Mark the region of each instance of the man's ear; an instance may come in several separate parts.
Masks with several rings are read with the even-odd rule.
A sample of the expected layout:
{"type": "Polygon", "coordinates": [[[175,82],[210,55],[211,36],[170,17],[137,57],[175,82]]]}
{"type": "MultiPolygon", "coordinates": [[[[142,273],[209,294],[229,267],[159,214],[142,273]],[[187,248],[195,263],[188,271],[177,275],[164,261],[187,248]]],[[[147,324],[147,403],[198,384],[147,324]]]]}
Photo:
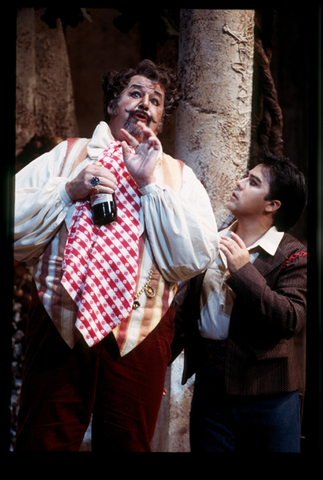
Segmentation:
{"type": "Polygon", "coordinates": [[[281,202],[278,200],[269,200],[267,206],[266,204],[265,211],[268,213],[275,213],[281,206],[281,202]]]}
{"type": "Polygon", "coordinates": [[[107,111],[111,118],[117,115],[118,111],[118,103],[116,104],[112,102],[111,101],[107,107],[107,111]]]}

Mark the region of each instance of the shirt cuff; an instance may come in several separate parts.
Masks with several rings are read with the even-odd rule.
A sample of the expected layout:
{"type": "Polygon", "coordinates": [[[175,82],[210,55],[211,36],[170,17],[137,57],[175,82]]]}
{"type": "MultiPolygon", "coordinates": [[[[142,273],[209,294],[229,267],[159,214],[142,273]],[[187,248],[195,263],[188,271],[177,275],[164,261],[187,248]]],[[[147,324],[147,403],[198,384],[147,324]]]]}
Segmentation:
{"type": "Polygon", "coordinates": [[[157,183],[153,183],[146,185],[146,186],[139,189],[139,191],[141,194],[142,195],[146,195],[150,194],[155,193],[161,188],[157,183]]]}
{"type": "Polygon", "coordinates": [[[61,185],[60,184],[59,190],[60,196],[62,200],[68,207],[72,206],[73,202],[67,193],[65,187],[66,183],[65,183],[61,185]]]}

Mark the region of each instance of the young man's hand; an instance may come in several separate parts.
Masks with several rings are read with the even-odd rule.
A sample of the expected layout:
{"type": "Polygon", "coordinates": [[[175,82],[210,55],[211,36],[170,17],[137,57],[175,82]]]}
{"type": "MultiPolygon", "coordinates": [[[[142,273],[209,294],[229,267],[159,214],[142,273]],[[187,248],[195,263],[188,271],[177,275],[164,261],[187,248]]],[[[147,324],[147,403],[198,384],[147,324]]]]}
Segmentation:
{"type": "Polygon", "coordinates": [[[231,238],[227,236],[220,236],[220,248],[226,257],[228,265],[229,272],[232,274],[250,261],[249,251],[248,251],[244,242],[238,235],[231,231],[231,238]]]}

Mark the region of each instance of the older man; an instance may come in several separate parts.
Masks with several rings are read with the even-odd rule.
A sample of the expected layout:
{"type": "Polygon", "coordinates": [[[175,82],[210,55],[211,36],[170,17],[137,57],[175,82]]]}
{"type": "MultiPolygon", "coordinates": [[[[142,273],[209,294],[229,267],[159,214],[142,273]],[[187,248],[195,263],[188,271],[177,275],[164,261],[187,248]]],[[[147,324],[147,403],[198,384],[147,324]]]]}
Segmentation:
{"type": "Polygon", "coordinates": [[[181,95],[179,82],[172,70],[145,60],[135,68],[106,74],[103,86],[107,122],[100,122],[91,139],[70,139],[34,161],[17,174],[15,257],[21,261],[33,260],[35,287],[26,334],[26,349],[16,450],[78,450],[92,415],[92,448],[96,451],[149,451],[160,405],[173,333],[173,311],[170,307],[176,290],[176,283],[192,277],[205,269],[214,261],[219,244],[216,224],[207,194],[189,167],[165,154],[157,137],[164,119],[177,106],[181,95]],[[100,226],[93,222],[90,198],[94,195],[115,194],[118,216],[112,223],[100,226]]]}

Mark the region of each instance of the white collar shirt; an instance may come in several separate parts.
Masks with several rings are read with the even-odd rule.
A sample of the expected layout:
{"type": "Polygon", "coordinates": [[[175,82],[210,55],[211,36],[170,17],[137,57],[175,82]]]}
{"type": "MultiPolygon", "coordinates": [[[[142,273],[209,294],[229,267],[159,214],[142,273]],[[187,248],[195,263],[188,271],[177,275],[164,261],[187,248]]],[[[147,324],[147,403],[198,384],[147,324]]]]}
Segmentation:
{"type": "MultiPolygon", "coordinates": [[[[206,272],[202,287],[200,299],[200,309],[199,332],[202,337],[217,340],[224,340],[228,338],[229,324],[233,306],[236,296],[232,289],[227,285],[226,280],[230,274],[227,268],[227,261],[225,255],[220,251],[216,259],[206,272]]],[[[248,248],[250,256],[250,263],[254,262],[262,249],[272,256],[275,254],[284,234],[283,232],[278,232],[276,227],[272,227],[260,238],[252,245],[248,248]]],[[[235,231],[238,222],[234,222],[231,226],[219,233],[223,236],[230,235],[230,231],[235,231]]]]}

